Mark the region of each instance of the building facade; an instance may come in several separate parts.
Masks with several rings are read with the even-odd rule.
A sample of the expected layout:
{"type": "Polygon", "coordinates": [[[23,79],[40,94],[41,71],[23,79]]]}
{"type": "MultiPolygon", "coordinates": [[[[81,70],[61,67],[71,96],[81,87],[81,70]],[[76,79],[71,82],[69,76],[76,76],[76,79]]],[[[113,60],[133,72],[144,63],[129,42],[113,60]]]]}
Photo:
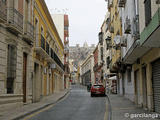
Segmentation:
{"type": "Polygon", "coordinates": [[[32,95],[33,97],[32,88],[32,75],[33,69],[32,60],[33,62],[32,55],[32,46],[34,41],[33,30],[33,0],[27,1],[29,0],[1,0],[0,3],[0,8],[1,6],[0,13],[0,45],[0,101],[0,106],[7,105],[22,105],[23,103],[27,104],[32,102],[32,95]]]}
{"type": "Polygon", "coordinates": [[[136,53],[133,50],[134,47],[136,47],[139,49],[143,49],[139,47],[136,46],[138,46],[139,34],[139,22],[138,5],[138,1],[136,0],[132,1],[127,1],[124,3],[118,2],[119,10],[121,15],[120,16],[122,19],[122,36],[120,37],[121,47],[121,57],[122,61],[121,64],[122,72],[121,70],[120,87],[120,94],[124,96],[132,101],[134,101],[135,88],[134,81],[134,74],[132,65],[136,60],[138,57],[138,55],[134,55],[133,57],[133,52],[136,53]],[[128,9],[129,8],[131,9],[128,9]]]}
{"type": "Polygon", "coordinates": [[[69,88],[69,72],[70,74],[69,65],[69,22],[68,15],[64,14],[53,14],[52,17],[53,19],[59,34],[62,41],[63,41],[64,45],[64,65],[65,69],[64,78],[64,88],[69,88]]]}
{"type": "Polygon", "coordinates": [[[33,83],[34,89],[33,94],[34,92],[34,97],[33,101],[39,101],[41,97],[52,94],[54,92],[64,89],[63,82],[64,66],[62,62],[63,60],[63,51],[64,47],[59,35],[54,24],[52,19],[45,2],[43,1],[45,0],[36,0],[35,2],[34,17],[35,35],[34,54],[33,52],[34,60],[34,73],[33,83]]]}
{"type": "Polygon", "coordinates": [[[127,1],[121,0],[108,0],[108,8],[111,15],[110,16],[111,21],[110,24],[110,28],[112,43],[111,42],[112,50],[112,67],[110,67],[110,72],[116,73],[118,77],[118,90],[121,95],[123,95],[132,101],[134,101],[137,105],[149,110],[154,111],[160,114],[160,104],[159,93],[160,93],[158,89],[160,88],[159,81],[159,67],[160,63],[159,57],[160,59],[159,53],[160,49],[159,48],[160,44],[159,43],[159,25],[160,27],[159,20],[159,4],[160,4],[159,0],[144,0],[146,1],[140,0],[127,1]],[[114,61],[118,61],[117,64],[114,65],[114,61]],[[116,48],[116,52],[112,49],[116,48]],[[119,68],[118,72],[115,68],[119,68]],[[119,54],[117,59],[116,55],[119,54]],[[118,59],[120,55],[120,60],[118,59]],[[113,42],[114,39],[114,44],[113,42]]]}
{"type": "Polygon", "coordinates": [[[159,61],[160,55],[159,56],[160,51],[159,46],[160,46],[159,41],[159,15],[160,8],[159,10],[159,1],[157,0],[158,1],[147,0],[143,2],[139,0],[138,2],[139,16],[139,20],[140,30],[139,28],[140,34],[140,46],[144,48],[146,48],[146,50],[144,50],[140,51],[145,53],[140,57],[139,57],[138,61],[133,66],[135,73],[136,81],[139,81],[139,87],[140,91],[139,94],[139,98],[136,92],[135,94],[136,98],[136,102],[140,105],[147,109],[152,110],[158,113],[160,113],[160,98],[158,97],[160,92],[159,91],[158,89],[160,88],[159,79],[159,65],[160,65],[159,61]]]}
{"type": "Polygon", "coordinates": [[[106,92],[108,93],[113,92],[111,93],[116,93],[117,91],[117,83],[116,85],[117,81],[117,77],[114,75],[116,75],[115,73],[111,73],[109,67],[110,67],[111,57],[112,57],[111,50],[112,46],[111,48],[111,33],[109,32],[110,16],[110,12],[107,12],[105,18],[101,27],[101,31],[103,34],[101,42],[100,40],[102,50],[99,52],[103,52],[100,54],[104,54],[100,57],[102,57],[103,64],[102,68],[103,72],[103,84],[106,88],[106,92]]]}
{"type": "Polygon", "coordinates": [[[115,73],[117,77],[117,90],[119,94],[120,90],[120,83],[119,78],[121,77],[120,75],[120,71],[119,67],[121,62],[121,52],[119,44],[120,43],[119,39],[122,34],[121,20],[120,16],[120,12],[117,10],[119,10],[118,5],[118,1],[116,0],[108,0],[108,9],[110,13],[110,18],[108,26],[109,27],[109,31],[111,34],[111,41],[110,43],[111,55],[109,68],[111,73],[115,73]]]}
{"type": "Polygon", "coordinates": [[[81,74],[82,84],[85,85],[94,84],[95,83],[94,76],[93,65],[94,67],[94,58],[93,54],[89,54],[87,58],[83,61],[80,67],[81,67],[81,74]]]}

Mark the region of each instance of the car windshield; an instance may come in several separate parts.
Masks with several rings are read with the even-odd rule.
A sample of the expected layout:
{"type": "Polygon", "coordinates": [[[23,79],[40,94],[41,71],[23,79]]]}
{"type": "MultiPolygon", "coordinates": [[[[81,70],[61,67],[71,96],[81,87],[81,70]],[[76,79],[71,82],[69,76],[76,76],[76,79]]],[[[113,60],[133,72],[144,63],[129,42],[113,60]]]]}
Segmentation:
{"type": "Polygon", "coordinates": [[[96,88],[100,88],[104,86],[100,85],[95,85],[92,87],[96,88]]]}

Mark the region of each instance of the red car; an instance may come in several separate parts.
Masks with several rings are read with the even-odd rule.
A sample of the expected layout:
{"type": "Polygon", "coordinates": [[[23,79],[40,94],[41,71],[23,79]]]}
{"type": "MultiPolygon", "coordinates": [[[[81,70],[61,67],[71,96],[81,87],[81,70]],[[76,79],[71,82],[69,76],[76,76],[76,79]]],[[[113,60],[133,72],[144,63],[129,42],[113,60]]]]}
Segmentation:
{"type": "Polygon", "coordinates": [[[91,89],[91,97],[95,96],[96,95],[101,95],[105,96],[105,89],[103,85],[96,84],[92,86],[91,89]]]}

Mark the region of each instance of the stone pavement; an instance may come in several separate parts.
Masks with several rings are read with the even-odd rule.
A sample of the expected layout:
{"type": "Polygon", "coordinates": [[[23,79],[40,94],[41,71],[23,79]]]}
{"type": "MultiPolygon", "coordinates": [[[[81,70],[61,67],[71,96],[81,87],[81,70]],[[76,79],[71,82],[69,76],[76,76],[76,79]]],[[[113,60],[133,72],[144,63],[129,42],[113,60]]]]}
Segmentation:
{"type": "Polygon", "coordinates": [[[1,109],[0,116],[0,120],[17,120],[24,117],[25,116],[37,111],[46,107],[52,104],[54,104],[66,96],[69,92],[69,90],[63,90],[65,91],[61,91],[53,94],[54,95],[47,96],[41,99],[41,101],[36,103],[32,103],[30,104],[24,105],[20,107],[15,108],[14,106],[14,108],[10,108],[6,109],[3,111],[1,109]]]}
{"type": "MultiPolygon", "coordinates": [[[[126,98],[122,97],[124,96],[114,95],[108,95],[109,99],[110,99],[111,111],[112,111],[111,114],[112,119],[110,120],[160,120],[160,118],[156,117],[158,116],[158,114],[151,112],[148,111],[136,106],[135,104],[126,98]],[[148,114],[148,118],[147,116],[148,114]],[[149,116],[150,114],[150,118],[149,116]]],[[[106,111],[109,112],[109,109],[106,111]]]]}

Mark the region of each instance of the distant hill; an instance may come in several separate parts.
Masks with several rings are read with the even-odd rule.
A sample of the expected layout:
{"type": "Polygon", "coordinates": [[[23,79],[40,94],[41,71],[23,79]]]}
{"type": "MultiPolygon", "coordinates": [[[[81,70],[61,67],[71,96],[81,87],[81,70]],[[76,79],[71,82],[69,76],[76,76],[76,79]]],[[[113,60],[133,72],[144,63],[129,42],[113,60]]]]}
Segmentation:
{"type": "Polygon", "coordinates": [[[69,47],[70,53],[70,59],[73,59],[73,63],[76,68],[77,68],[78,64],[78,62],[80,62],[84,60],[85,60],[86,57],[92,52],[94,52],[92,51],[96,48],[95,47],[94,45],[88,46],[86,42],[85,42],[83,46],[81,48],[78,44],[75,46],[71,46],[69,47]]]}

